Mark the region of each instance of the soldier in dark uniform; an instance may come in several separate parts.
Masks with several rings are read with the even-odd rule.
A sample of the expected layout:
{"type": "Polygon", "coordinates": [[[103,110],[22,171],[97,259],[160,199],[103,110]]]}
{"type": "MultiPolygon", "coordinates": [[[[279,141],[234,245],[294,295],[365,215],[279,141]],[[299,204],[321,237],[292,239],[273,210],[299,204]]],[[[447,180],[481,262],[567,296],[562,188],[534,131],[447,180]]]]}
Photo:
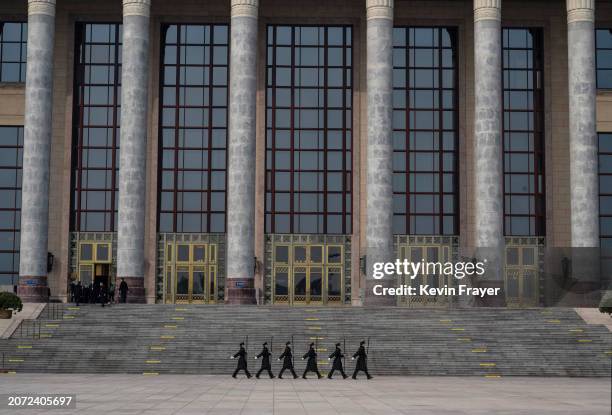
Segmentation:
{"type": "Polygon", "coordinates": [[[261,357],[262,361],[260,370],[257,373],[255,377],[259,379],[261,372],[265,370],[267,371],[271,379],[275,377],[271,370],[271,365],[269,357],[272,356],[267,347],[267,342],[264,341],[262,351],[255,357],[255,361],[256,360],[261,357]]]}
{"type": "Polygon", "coordinates": [[[247,368],[247,360],[246,355],[247,353],[244,347],[244,343],[242,341],[240,344],[240,350],[230,358],[234,359],[237,357],[239,358],[236,369],[231,377],[236,378],[237,373],[241,370],[244,370],[247,377],[247,378],[251,378],[252,376],[249,372],[247,368]]]}
{"type": "Polygon", "coordinates": [[[355,354],[353,355],[352,360],[357,359],[356,367],[352,376],[352,379],[356,379],[358,371],[364,371],[368,379],[372,379],[372,377],[369,373],[367,367],[367,356],[364,345],[366,341],[361,341],[359,348],[355,354]]]}
{"type": "Polygon", "coordinates": [[[302,379],[306,379],[307,372],[311,371],[316,373],[319,379],[323,378],[322,377],[318,370],[317,362],[316,360],[317,354],[314,348],[314,343],[309,344],[309,350],[303,355],[302,360],[308,358],[306,367],[303,374],[302,379]]]}
{"type": "Polygon", "coordinates": [[[81,285],[81,281],[79,280],[76,285],[75,288],[75,300],[76,306],[79,306],[79,304],[82,300],[83,294],[83,286],[81,285]]]}
{"type": "Polygon", "coordinates": [[[289,369],[295,380],[298,377],[295,372],[293,365],[293,360],[291,348],[288,346],[292,343],[288,341],[285,348],[283,352],[278,358],[279,362],[283,358],[283,366],[281,370],[278,375],[279,379],[282,379],[282,375],[286,369],[289,369]]]}
{"type": "Polygon", "coordinates": [[[333,360],[332,368],[327,377],[331,380],[335,370],[339,370],[344,379],[348,377],[345,373],[343,369],[342,359],[344,356],[340,347],[340,343],[336,343],[335,347],[336,347],[335,351],[330,355],[328,360],[334,359],[333,360]]]}

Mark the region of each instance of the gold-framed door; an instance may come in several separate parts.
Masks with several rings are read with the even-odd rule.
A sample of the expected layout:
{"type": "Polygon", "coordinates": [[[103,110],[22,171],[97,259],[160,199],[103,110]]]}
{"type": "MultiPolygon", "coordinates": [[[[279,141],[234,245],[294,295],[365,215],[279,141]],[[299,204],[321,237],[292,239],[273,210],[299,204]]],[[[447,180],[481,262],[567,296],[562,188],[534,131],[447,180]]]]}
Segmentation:
{"type": "Polygon", "coordinates": [[[78,256],[77,279],[84,287],[94,283],[96,277],[102,273],[101,269],[104,268],[108,277],[106,283],[107,287],[112,278],[110,269],[112,261],[112,242],[82,241],[78,243],[78,256]]]}
{"type": "MultiPolygon", "coordinates": [[[[427,285],[431,288],[442,288],[445,286],[450,286],[450,278],[442,273],[440,268],[430,267],[429,273],[427,269],[422,270],[415,278],[404,275],[398,276],[399,284],[413,287],[417,295],[405,296],[398,296],[398,305],[412,307],[440,307],[448,304],[448,296],[418,295],[421,285],[427,285]]],[[[399,259],[402,261],[406,260],[410,262],[417,263],[422,261],[426,264],[428,263],[443,264],[450,260],[450,247],[445,245],[399,245],[399,259]]]]}
{"type": "Polygon", "coordinates": [[[539,302],[539,279],[538,246],[532,245],[511,245],[506,245],[505,265],[505,283],[506,303],[508,307],[536,307],[539,302]]]}
{"type": "Polygon", "coordinates": [[[217,299],[217,248],[216,244],[174,242],[166,244],[166,272],[165,277],[166,297],[166,303],[185,304],[195,304],[216,303],[217,299]]]}
{"type": "Polygon", "coordinates": [[[341,304],[344,293],[343,245],[307,244],[278,244],[273,247],[272,294],[273,304],[306,305],[341,304]]]}

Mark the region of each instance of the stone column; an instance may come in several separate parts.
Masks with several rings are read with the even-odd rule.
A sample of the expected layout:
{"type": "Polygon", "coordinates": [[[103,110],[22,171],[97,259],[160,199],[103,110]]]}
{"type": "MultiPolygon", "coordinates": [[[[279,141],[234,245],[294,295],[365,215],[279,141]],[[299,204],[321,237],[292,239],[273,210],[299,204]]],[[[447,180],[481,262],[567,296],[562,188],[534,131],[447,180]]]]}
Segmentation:
{"type": "Polygon", "coordinates": [[[18,295],[26,302],[45,302],[48,297],[47,272],[50,155],[52,124],[53,55],[54,49],[55,17],[55,0],[28,0],[27,72],[26,77],[24,134],[20,251],[20,262],[18,295]]]}
{"type": "Polygon", "coordinates": [[[144,288],[144,259],[145,213],[146,152],[149,57],[149,26],[150,0],[123,0],[123,33],[120,153],[118,223],[117,277],[125,279],[129,287],[128,302],[145,303],[144,288]]]}
{"type": "MultiPolygon", "coordinates": [[[[568,46],[570,161],[571,238],[572,258],[572,277],[577,281],[572,290],[584,294],[596,294],[599,289],[599,246],[600,242],[599,227],[598,153],[596,125],[596,78],[595,55],[595,30],[594,26],[595,8],[595,0],[567,0],[568,46]]],[[[581,299],[582,306],[594,306],[586,295],[581,299]]]]}
{"type": "MultiPolygon", "coordinates": [[[[485,287],[503,288],[504,247],[505,243],[503,229],[503,181],[502,115],[501,0],[474,0],[474,34],[475,74],[474,145],[476,193],[472,196],[475,200],[475,239],[476,257],[481,261],[486,261],[486,274],[475,281],[478,286],[485,287]]],[[[505,295],[490,297],[481,305],[504,305],[505,295]]]]}
{"type": "Polygon", "coordinates": [[[256,297],[254,283],[254,264],[255,174],[256,110],[256,99],[258,0],[231,0],[230,71],[229,136],[227,215],[227,274],[225,292],[227,303],[238,304],[256,304],[256,297]]]}
{"type": "Polygon", "coordinates": [[[396,256],[394,252],[392,220],[393,220],[392,165],[393,148],[392,141],[392,73],[393,0],[366,0],[367,24],[367,143],[366,232],[366,282],[365,305],[394,305],[397,298],[390,296],[374,296],[372,286],[379,285],[386,287],[396,287],[396,276],[386,276],[381,279],[374,279],[373,268],[375,263],[394,262],[396,256]]]}

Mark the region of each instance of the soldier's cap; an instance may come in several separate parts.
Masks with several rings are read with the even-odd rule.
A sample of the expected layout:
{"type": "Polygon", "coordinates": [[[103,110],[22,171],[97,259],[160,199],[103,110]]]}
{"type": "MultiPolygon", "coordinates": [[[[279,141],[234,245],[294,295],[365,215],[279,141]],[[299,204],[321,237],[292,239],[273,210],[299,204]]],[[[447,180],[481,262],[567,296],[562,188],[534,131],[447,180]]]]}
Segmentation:
{"type": "Polygon", "coordinates": [[[360,342],[360,346],[361,345],[365,344],[365,340],[363,340],[360,342]]]}
{"type": "Polygon", "coordinates": [[[338,347],[340,346],[340,343],[336,343],[335,346],[338,347]]]}
{"type": "Polygon", "coordinates": [[[286,345],[290,345],[291,343],[292,342],[288,341],[287,340],[286,345]]]}
{"type": "Polygon", "coordinates": [[[264,341],[263,346],[266,346],[267,344],[267,342],[265,342],[264,341]]]}
{"type": "Polygon", "coordinates": [[[314,343],[310,343],[310,345],[308,346],[313,347],[314,345],[314,343]]]}
{"type": "Polygon", "coordinates": [[[243,346],[244,344],[244,342],[242,342],[241,341],[240,346],[243,346]]]}

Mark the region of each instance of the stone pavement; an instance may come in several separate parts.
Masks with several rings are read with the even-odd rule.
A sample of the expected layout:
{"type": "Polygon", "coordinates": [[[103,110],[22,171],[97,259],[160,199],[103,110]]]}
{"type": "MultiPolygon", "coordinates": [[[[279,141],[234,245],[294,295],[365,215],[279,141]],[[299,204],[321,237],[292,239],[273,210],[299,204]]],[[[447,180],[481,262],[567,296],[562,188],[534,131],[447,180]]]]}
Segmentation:
{"type": "Polygon", "coordinates": [[[12,375],[0,375],[0,394],[19,393],[39,393],[77,394],[77,409],[51,410],[0,410],[2,414],[105,414],[123,415],[150,414],[288,414],[292,415],[307,414],[325,415],[330,414],[418,414],[470,414],[529,414],[610,415],[610,378],[566,378],[510,377],[493,379],[476,377],[377,377],[372,380],[305,380],[233,379],[228,376],[170,375],[152,376],[130,375],[52,375],[16,374],[12,375]]]}

